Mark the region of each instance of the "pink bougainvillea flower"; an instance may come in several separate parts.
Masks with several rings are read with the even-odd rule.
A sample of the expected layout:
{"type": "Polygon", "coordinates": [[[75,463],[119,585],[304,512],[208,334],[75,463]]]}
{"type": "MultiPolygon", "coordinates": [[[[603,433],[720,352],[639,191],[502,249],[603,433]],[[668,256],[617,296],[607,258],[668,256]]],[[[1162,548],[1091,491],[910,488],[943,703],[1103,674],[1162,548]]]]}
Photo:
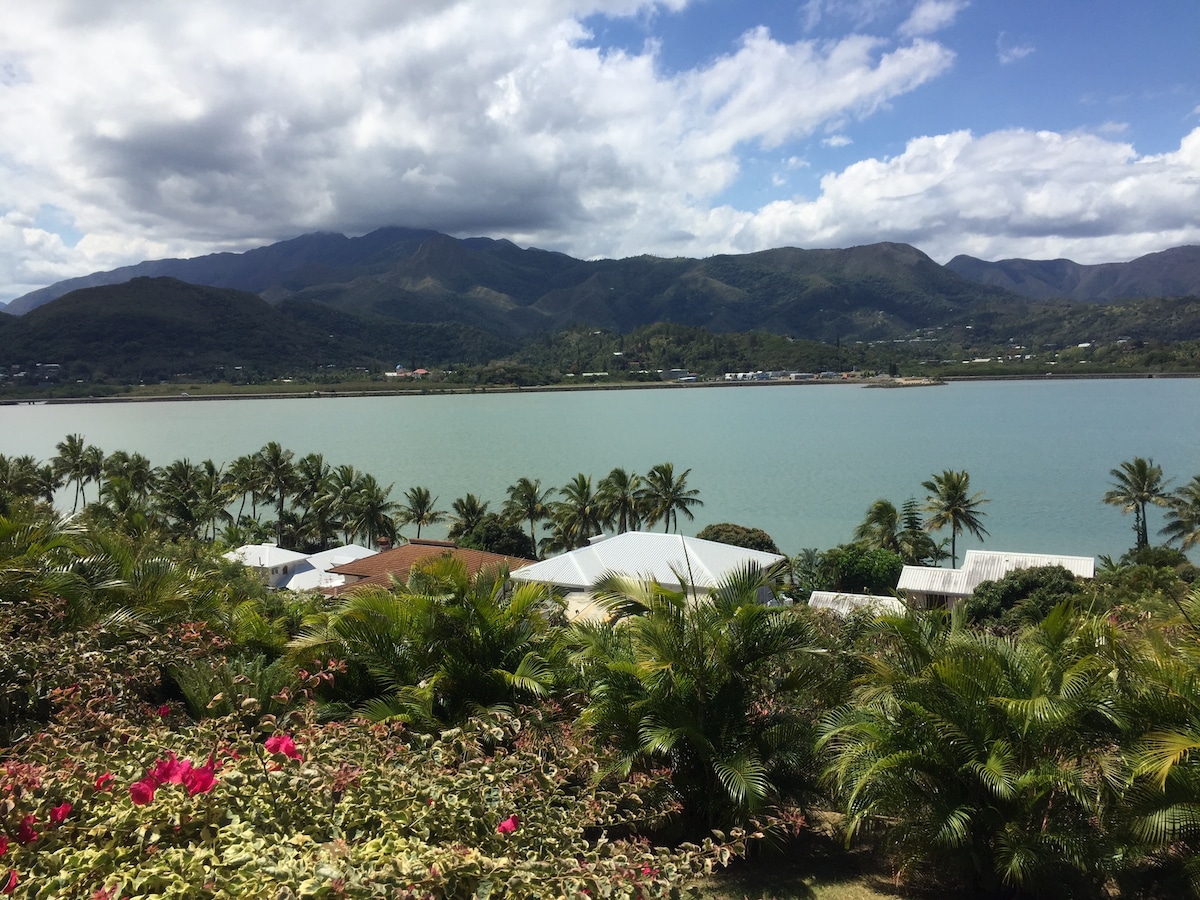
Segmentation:
{"type": "Polygon", "coordinates": [[[8,837],[4,834],[0,834],[0,856],[2,856],[7,852],[8,846],[8,837]]]}
{"type": "Polygon", "coordinates": [[[302,755],[291,736],[285,734],[283,735],[277,735],[267,739],[265,745],[268,752],[281,754],[292,759],[301,759],[302,755]]]}
{"type": "Polygon", "coordinates": [[[95,789],[98,791],[106,791],[110,790],[114,777],[111,772],[105,772],[97,777],[95,781],[95,789]]]}
{"type": "Polygon", "coordinates": [[[58,806],[51,809],[49,816],[49,820],[53,825],[61,824],[68,816],[72,808],[72,804],[68,802],[64,802],[58,806]]]}
{"type": "Polygon", "coordinates": [[[171,783],[176,784],[181,784],[186,770],[184,762],[176,758],[174,752],[168,752],[167,757],[157,760],[147,776],[153,779],[156,785],[171,783]]]}
{"type": "Polygon", "coordinates": [[[17,839],[22,845],[34,842],[38,837],[38,833],[33,826],[37,824],[37,819],[32,813],[24,817],[18,827],[17,835],[17,839]]]}
{"type": "Polygon", "coordinates": [[[167,718],[171,713],[171,708],[169,704],[161,704],[157,709],[157,714],[162,718],[167,718]]]}
{"type": "Polygon", "coordinates": [[[148,776],[134,783],[130,787],[130,795],[132,802],[136,805],[148,805],[153,802],[157,783],[152,777],[148,776]]]}
{"type": "Polygon", "coordinates": [[[182,783],[185,787],[189,796],[193,796],[211,791],[215,783],[215,765],[211,758],[207,765],[197,768],[189,767],[182,783]]]}
{"type": "Polygon", "coordinates": [[[520,823],[518,816],[514,814],[501,822],[497,827],[497,832],[505,835],[513,833],[518,829],[520,823]]]}
{"type": "Polygon", "coordinates": [[[9,895],[13,894],[16,888],[18,881],[18,873],[16,869],[12,869],[0,890],[0,894],[9,895]]]}

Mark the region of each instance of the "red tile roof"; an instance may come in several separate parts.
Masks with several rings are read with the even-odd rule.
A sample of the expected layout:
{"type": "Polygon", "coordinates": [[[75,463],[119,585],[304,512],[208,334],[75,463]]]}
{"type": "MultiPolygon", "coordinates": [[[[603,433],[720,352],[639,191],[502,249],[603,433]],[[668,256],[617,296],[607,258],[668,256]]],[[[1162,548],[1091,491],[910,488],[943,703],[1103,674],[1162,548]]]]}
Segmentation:
{"type": "Polygon", "coordinates": [[[335,595],[360,586],[380,584],[388,586],[393,576],[402,583],[407,581],[410,568],[420,560],[446,555],[462,561],[469,575],[473,576],[482,570],[506,565],[510,571],[530,565],[535,561],[472,549],[457,547],[454,542],[423,539],[414,539],[401,546],[330,569],[329,572],[347,576],[347,584],[334,589],[335,595]]]}

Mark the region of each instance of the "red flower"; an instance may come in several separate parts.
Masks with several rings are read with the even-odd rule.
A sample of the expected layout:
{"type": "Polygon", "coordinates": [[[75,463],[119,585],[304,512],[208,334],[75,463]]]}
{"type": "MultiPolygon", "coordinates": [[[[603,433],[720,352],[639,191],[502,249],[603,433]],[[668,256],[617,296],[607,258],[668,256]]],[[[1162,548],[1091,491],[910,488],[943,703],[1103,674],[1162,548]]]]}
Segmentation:
{"type": "Polygon", "coordinates": [[[17,839],[22,845],[31,843],[37,839],[38,835],[33,826],[37,823],[37,819],[32,813],[23,818],[18,828],[17,839]]]}
{"type": "Polygon", "coordinates": [[[0,856],[4,855],[7,851],[8,847],[8,837],[4,834],[0,834],[0,856]]]}
{"type": "Polygon", "coordinates": [[[147,776],[137,782],[133,783],[130,787],[130,795],[132,802],[136,805],[147,805],[153,802],[157,783],[151,776],[147,776]]]}
{"type": "Polygon", "coordinates": [[[187,790],[189,796],[193,796],[211,791],[215,783],[215,765],[211,758],[208,764],[199,768],[192,768],[190,764],[182,782],[187,790]]]}
{"type": "Polygon", "coordinates": [[[292,759],[301,759],[302,755],[296,746],[292,737],[285,734],[283,735],[277,735],[267,739],[265,745],[268,752],[281,754],[292,759]]]}
{"type": "Polygon", "coordinates": [[[162,718],[167,718],[171,712],[171,708],[169,704],[161,704],[157,710],[157,714],[162,718]]]}
{"type": "Polygon", "coordinates": [[[157,760],[153,768],[148,772],[147,777],[152,778],[156,785],[160,785],[168,783],[181,784],[186,770],[185,765],[190,768],[190,763],[186,764],[182,761],[178,760],[173,752],[169,752],[165,758],[157,760]]]}
{"type": "Polygon", "coordinates": [[[49,821],[53,824],[61,824],[69,814],[72,808],[72,804],[68,802],[64,802],[58,806],[51,809],[49,817],[49,821]]]}
{"type": "Polygon", "coordinates": [[[504,835],[510,834],[516,831],[520,825],[518,815],[511,815],[497,826],[497,832],[504,835]]]}
{"type": "Polygon", "coordinates": [[[98,791],[107,791],[111,789],[111,784],[115,778],[111,772],[107,772],[98,776],[95,781],[95,789],[98,791]]]}
{"type": "Polygon", "coordinates": [[[18,882],[18,873],[16,869],[11,869],[5,882],[3,888],[0,888],[0,894],[9,895],[13,894],[18,882]]]}

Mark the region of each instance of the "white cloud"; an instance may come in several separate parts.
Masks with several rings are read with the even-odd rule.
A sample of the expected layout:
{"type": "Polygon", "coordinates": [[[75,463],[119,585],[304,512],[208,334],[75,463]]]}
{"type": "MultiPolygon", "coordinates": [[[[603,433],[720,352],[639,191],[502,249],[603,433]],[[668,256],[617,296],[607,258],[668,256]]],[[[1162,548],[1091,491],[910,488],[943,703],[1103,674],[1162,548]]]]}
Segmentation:
{"type": "Polygon", "coordinates": [[[885,240],[912,242],[942,262],[961,252],[993,260],[1006,257],[1053,258],[1064,256],[1085,263],[1127,259],[1169,246],[1200,241],[1200,131],[1199,127],[1184,138],[1176,152],[1139,157],[1132,146],[1093,135],[1007,130],[975,137],[967,131],[913,139],[897,157],[864,160],[823,178],[820,196],[811,201],[778,201],[741,220],[734,250],[785,245],[839,247],[885,240]]]}
{"type": "Polygon", "coordinates": [[[836,134],[822,140],[821,142],[822,146],[834,148],[842,148],[850,145],[854,142],[848,136],[841,134],[836,134]]]}
{"type": "Polygon", "coordinates": [[[1018,61],[1034,53],[1036,48],[1030,42],[1020,42],[1014,39],[1005,32],[1001,32],[996,39],[997,57],[1001,65],[1008,65],[1018,61]]]}
{"type": "Polygon", "coordinates": [[[906,36],[929,35],[952,24],[957,15],[968,5],[966,0],[919,0],[907,20],[900,26],[899,33],[906,36]]]}
{"type": "Polygon", "coordinates": [[[868,116],[947,70],[954,56],[937,42],[921,39],[897,44],[868,36],[784,44],[762,28],[749,31],[725,55],[674,77],[660,71],[653,41],[638,53],[604,52],[590,45],[582,21],[592,13],[643,15],[684,6],[686,0],[543,0],[510,6],[475,0],[378,0],[336,8],[317,0],[254,4],[223,0],[187,5],[48,0],[7,10],[0,48],[0,298],[14,296],[51,280],[160,256],[246,248],[315,229],[359,233],[387,224],[429,227],[453,233],[506,236],[587,256],[639,253],[689,232],[670,217],[714,223],[727,215],[702,208],[739,176],[739,154],[748,146],[777,148],[837,123],[868,116]],[[73,247],[33,223],[39,209],[52,205],[83,237],[73,247]]]}

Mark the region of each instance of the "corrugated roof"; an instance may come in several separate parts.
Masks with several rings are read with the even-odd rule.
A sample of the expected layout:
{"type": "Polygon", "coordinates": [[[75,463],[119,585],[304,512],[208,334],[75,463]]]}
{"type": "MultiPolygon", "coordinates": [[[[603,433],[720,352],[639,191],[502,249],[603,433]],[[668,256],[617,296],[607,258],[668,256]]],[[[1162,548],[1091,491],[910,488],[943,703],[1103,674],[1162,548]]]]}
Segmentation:
{"type": "Polygon", "coordinates": [[[868,608],[882,614],[905,614],[906,604],[894,597],[886,596],[843,593],[828,591],[814,591],[809,600],[809,606],[813,608],[826,609],[843,616],[859,609],[868,608]]]}
{"type": "Polygon", "coordinates": [[[1061,566],[1080,578],[1092,578],[1095,574],[1095,559],[1090,557],[1000,551],[967,550],[961,569],[947,569],[911,566],[904,566],[896,589],[928,594],[940,594],[952,596],[969,596],[983,581],[996,581],[1017,570],[1049,566],[1061,566]]]}
{"type": "Polygon", "coordinates": [[[605,573],[612,572],[656,581],[664,586],[681,587],[675,570],[697,587],[711,588],[726,575],[752,563],[764,569],[784,560],[784,556],[676,534],[639,532],[625,532],[531,565],[512,575],[514,579],[552,584],[573,590],[589,590],[605,573]]]}
{"type": "Polygon", "coordinates": [[[241,562],[245,565],[254,568],[267,569],[308,559],[307,555],[279,547],[274,544],[255,544],[241,546],[224,554],[225,558],[241,562]]]}
{"type": "Polygon", "coordinates": [[[445,555],[449,555],[462,561],[471,576],[483,569],[506,565],[510,571],[531,565],[532,561],[478,550],[456,547],[453,542],[414,540],[404,545],[331,568],[330,572],[336,575],[351,576],[346,585],[348,589],[362,585],[379,584],[389,584],[392,577],[405,582],[413,564],[423,559],[445,555]]]}

